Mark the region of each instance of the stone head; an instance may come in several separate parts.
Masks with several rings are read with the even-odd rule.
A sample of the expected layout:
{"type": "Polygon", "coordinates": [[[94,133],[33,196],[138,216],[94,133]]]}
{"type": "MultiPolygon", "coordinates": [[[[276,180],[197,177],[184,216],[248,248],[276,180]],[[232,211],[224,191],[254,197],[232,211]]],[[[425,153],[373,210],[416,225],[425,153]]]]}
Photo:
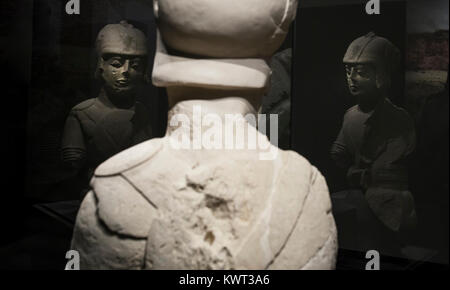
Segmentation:
{"type": "Polygon", "coordinates": [[[170,0],[154,0],[154,11],[158,26],[158,41],[152,77],[153,82],[156,86],[167,87],[186,86],[225,90],[256,90],[265,91],[268,87],[271,71],[267,63],[271,56],[282,44],[288,32],[289,26],[296,16],[297,0],[192,0],[188,1],[170,0]]]}
{"type": "Polygon", "coordinates": [[[400,62],[400,52],[387,38],[379,37],[372,32],[364,36],[358,38],[351,43],[348,48],[344,57],[343,61],[346,67],[347,80],[350,91],[354,96],[364,96],[376,94],[380,91],[390,89],[391,83],[392,73],[397,69],[400,62]]]}
{"type": "Polygon", "coordinates": [[[105,88],[108,93],[117,97],[126,97],[135,94],[137,87],[145,81],[146,77],[147,56],[148,52],[147,47],[147,39],[143,32],[135,28],[130,24],[122,20],[119,24],[110,24],[105,26],[99,33],[96,42],[96,49],[98,56],[98,60],[96,73],[96,77],[102,80],[105,88]]]}

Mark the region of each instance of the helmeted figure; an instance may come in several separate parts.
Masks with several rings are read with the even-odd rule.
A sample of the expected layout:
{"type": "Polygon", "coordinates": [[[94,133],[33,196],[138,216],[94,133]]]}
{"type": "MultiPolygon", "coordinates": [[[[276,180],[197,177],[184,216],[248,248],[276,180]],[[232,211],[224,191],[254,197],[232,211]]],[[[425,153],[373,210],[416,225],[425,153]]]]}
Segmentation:
{"type": "Polygon", "coordinates": [[[153,1],[159,29],[152,83],[167,88],[170,107],[168,129],[164,138],[147,141],[120,153],[98,167],[91,182],[92,190],[85,198],[78,214],[71,247],[80,252],[81,268],[88,269],[331,269],[335,267],[337,248],[336,232],[327,185],[321,173],[301,156],[291,151],[283,151],[272,145],[264,134],[259,133],[252,120],[270,81],[270,70],[266,61],[282,43],[296,11],[298,1],[246,0],[224,1],[198,0],[190,1],[161,0],[153,1]]]}
{"type": "MultiPolygon", "coordinates": [[[[408,158],[414,150],[416,141],[415,130],[413,120],[406,111],[392,104],[388,94],[391,84],[392,75],[400,63],[400,52],[391,42],[384,38],[377,36],[372,32],[353,41],[348,48],[343,60],[346,66],[348,86],[351,93],[356,99],[358,104],[348,110],[345,114],[342,128],[337,139],[332,146],[331,155],[338,165],[347,171],[347,176],[350,186],[355,189],[361,189],[352,197],[348,196],[348,200],[361,200],[360,208],[370,208],[366,214],[372,216],[377,220],[372,224],[383,224],[389,235],[402,229],[411,228],[415,222],[414,200],[408,188],[408,158]]],[[[368,224],[360,226],[377,237],[382,237],[376,230],[368,224]]],[[[360,220],[373,220],[365,217],[360,220]]],[[[367,240],[375,241],[375,237],[367,240]]]]}
{"type": "Polygon", "coordinates": [[[113,24],[105,26],[99,33],[96,42],[96,49],[98,56],[98,62],[96,76],[102,83],[102,87],[98,97],[87,100],[79,104],[72,109],[66,121],[62,143],[62,158],[64,162],[74,169],[83,171],[85,178],[90,179],[95,168],[105,160],[125,149],[151,138],[152,134],[149,113],[145,106],[136,100],[137,91],[140,85],[144,84],[146,76],[147,41],[145,36],[142,32],[123,20],[120,24],[113,24]]]}

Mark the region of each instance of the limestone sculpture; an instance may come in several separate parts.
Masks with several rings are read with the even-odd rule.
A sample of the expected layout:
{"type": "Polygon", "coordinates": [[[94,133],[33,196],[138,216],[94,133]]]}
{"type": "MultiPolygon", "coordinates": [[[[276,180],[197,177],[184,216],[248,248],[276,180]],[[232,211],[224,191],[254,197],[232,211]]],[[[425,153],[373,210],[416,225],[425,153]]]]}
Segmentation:
{"type": "Polygon", "coordinates": [[[168,132],[164,138],[147,141],[120,153],[98,167],[91,182],[92,189],[83,202],[78,214],[71,247],[80,252],[81,269],[334,269],[336,260],[337,236],[327,185],[319,171],[304,158],[292,151],[283,151],[272,145],[266,136],[258,132],[247,117],[254,115],[270,80],[270,70],[266,61],[281,44],[295,15],[297,1],[251,0],[220,1],[202,0],[185,1],[161,0],[154,2],[159,31],[153,76],[154,85],[167,87],[170,106],[168,132]],[[237,140],[239,131],[246,132],[239,148],[230,139],[237,140]],[[188,147],[176,147],[180,140],[187,141],[188,147]],[[199,128],[204,132],[200,143],[197,135],[199,128]],[[206,134],[216,140],[211,145],[207,141],[206,134]],[[259,145],[255,148],[251,146],[256,139],[259,145]],[[224,137],[222,132],[233,132],[224,137]]]}

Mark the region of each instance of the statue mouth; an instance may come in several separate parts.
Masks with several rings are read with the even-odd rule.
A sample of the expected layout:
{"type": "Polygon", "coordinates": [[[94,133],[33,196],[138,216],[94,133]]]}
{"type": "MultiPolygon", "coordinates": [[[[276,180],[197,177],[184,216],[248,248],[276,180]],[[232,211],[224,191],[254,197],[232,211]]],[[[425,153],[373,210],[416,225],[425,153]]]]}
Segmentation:
{"type": "Polygon", "coordinates": [[[125,88],[130,86],[130,81],[126,80],[119,80],[115,82],[117,87],[121,88],[125,88]]]}
{"type": "Polygon", "coordinates": [[[357,93],[359,91],[359,87],[355,85],[350,85],[349,88],[352,93],[357,93]]]}

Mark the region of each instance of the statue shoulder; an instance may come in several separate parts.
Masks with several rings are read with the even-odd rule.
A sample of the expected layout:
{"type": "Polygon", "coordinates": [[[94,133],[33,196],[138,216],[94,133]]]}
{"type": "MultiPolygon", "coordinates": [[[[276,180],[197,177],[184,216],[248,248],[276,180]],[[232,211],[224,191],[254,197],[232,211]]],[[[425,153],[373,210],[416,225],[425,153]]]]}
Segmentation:
{"type": "Polygon", "coordinates": [[[356,113],[358,109],[358,105],[355,105],[351,107],[345,112],[344,117],[344,119],[351,117],[356,113]]]}
{"type": "Polygon", "coordinates": [[[127,179],[120,175],[105,177],[94,177],[91,181],[91,187],[97,202],[97,213],[98,217],[109,230],[117,234],[134,238],[146,239],[153,219],[156,214],[157,208],[127,179]]]}
{"type": "Polygon", "coordinates": [[[96,169],[95,174],[96,177],[102,177],[118,175],[125,171],[133,168],[145,162],[150,159],[161,150],[163,143],[163,138],[156,138],[144,142],[132,147],[125,150],[112,157],[103,163],[96,169]]]}
{"type": "Polygon", "coordinates": [[[92,99],[88,99],[78,104],[72,108],[72,112],[77,112],[85,110],[89,108],[94,105],[96,99],[94,98],[90,98],[92,99]]]}
{"type": "Polygon", "coordinates": [[[403,122],[404,124],[408,124],[412,125],[414,123],[413,119],[407,110],[394,104],[388,100],[386,101],[390,109],[392,114],[394,114],[398,120],[403,122]]]}
{"type": "MultiPolygon", "coordinates": [[[[331,212],[331,203],[327,186],[325,180],[319,171],[304,157],[294,151],[281,151],[281,167],[278,172],[278,179],[275,185],[276,194],[271,202],[271,231],[275,237],[282,237],[284,244],[268,268],[269,270],[284,269],[331,269],[334,264],[334,258],[337,251],[337,238],[335,224],[331,212]]],[[[277,241],[274,237],[273,245],[277,241]]]]}
{"type": "Polygon", "coordinates": [[[284,162],[290,166],[298,166],[306,168],[310,168],[312,166],[311,165],[307,159],[293,150],[280,150],[284,162]]]}
{"type": "Polygon", "coordinates": [[[287,151],[282,151],[283,165],[285,172],[289,174],[294,173],[295,177],[294,176],[293,181],[302,183],[310,185],[318,183],[326,185],[325,179],[317,168],[310,163],[306,158],[294,151],[289,150],[287,151]]]}
{"type": "MultiPolygon", "coordinates": [[[[105,178],[96,182],[94,191],[90,191],[84,199],[78,212],[71,243],[71,249],[77,250],[82,258],[80,262],[81,269],[141,269],[144,258],[146,243],[146,237],[141,239],[144,231],[148,230],[154,213],[152,209],[148,210],[148,204],[143,203],[138,193],[119,187],[108,188],[113,180],[105,178]]],[[[114,182],[114,185],[125,185],[121,183],[114,182]]]]}

